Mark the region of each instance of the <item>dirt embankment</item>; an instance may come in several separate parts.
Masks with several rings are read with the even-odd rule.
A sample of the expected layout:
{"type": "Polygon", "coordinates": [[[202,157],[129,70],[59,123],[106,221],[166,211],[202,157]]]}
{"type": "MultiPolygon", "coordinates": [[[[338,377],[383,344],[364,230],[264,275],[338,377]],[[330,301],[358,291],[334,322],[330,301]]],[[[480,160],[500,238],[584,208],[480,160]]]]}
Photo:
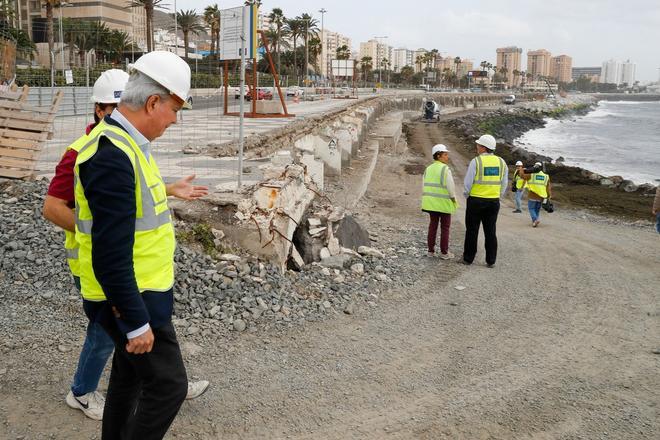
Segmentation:
{"type": "Polygon", "coordinates": [[[528,130],[544,127],[547,117],[568,117],[584,114],[589,111],[589,106],[578,106],[571,108],[560,108],[550,112],[538,112],[521,109],[511,110],[501,110],[452,118],[442,121],[443,126],[453,132],[462,141],[465,155],[474,155],[474,140],[484,133],[489,133],[498,138],[498,147],[496,153],[505,159],[510,166],[511,174],[516,160],[521,160],[527,165],[537,161],[545,162],[545,171],[551,176],[554,201],[561,205],[590,209],[602,214],[625,218],[631,220],[649,220],[652,201],[655,191],[655,186],[648,184],[638,186],[620,176],[604,177],[579,167],[566,166],[552,158],[531,152],[514,145],[514,140],[528,130]]]}

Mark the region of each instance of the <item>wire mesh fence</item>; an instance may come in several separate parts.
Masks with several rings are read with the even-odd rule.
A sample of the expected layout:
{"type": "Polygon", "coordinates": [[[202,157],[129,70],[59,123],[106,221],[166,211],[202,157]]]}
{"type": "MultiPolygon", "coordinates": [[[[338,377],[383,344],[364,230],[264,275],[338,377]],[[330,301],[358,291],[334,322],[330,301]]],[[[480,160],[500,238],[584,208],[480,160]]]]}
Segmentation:
{"type": "MultiPolygon", "coordinates": [[[[233,189],[236,185],[238,169],[237,159],[233,154],[215,158],[197,152],[210,146],[215,147],[230,144],[235,145],[239,131],[239,117],[225,115],[225,101],[228,113],[237,113],[241,99],[238,87],[238,72],[232,69],[228,73],[229,81],[225,90],[222,66],[216,73],[205,67],[204,72],[198,64],[196,72],[193,64],[191,98],[193,109],[180,111],[178,122],[167,130],[162,137],[152,142],[152,150],[165,179],[169,181],[192,174],[196,175],[199,182],[209,184],[218,189],[233,189]]],[[[115,67],[126,68],[124,64],[119,66],[102,65],[91,68],[73,68],[67,85],[66,74],[59,70],[51,74],[51,69],[40,68],[17,69],[16,85],[29,85],[28,103],[39,106],[51,101],[54,94],[61,90],[64,96],[54,122],[53,135],[40,153],[37,169],[38,175],[53,176],[57,164],[67,147],[85,133],[85,129],[93,120],[92,86],[98,77],[106,68],[115,67]],[[51,78],[55,79],[50,87],[51,78]]],[[[347,105],[347,103],[315,95],[316,89],[296,89],[288,96],[284,87],[283,93],[289,111],[300,116],[318,114],[347,105]],[[306,94],[311,101],[306,101],[299,99],[306,94]]],[[[257,118],[245,120],[245,135],[261,134],[289,123],[293,118],[257,118]]],[[[278,99],[271,74],[257,73],[257,85],[267,99],[278,99]]],[[[244,163],[243,183],[248,184],[258,181],[261,177],[259,169],[260,160],[249,160],[244,163]]],[[[245,110],[250,112],[252,103],[245,102],[245,110]]],[[[260,91],[256,98],[263,99],[260,91]]]]}

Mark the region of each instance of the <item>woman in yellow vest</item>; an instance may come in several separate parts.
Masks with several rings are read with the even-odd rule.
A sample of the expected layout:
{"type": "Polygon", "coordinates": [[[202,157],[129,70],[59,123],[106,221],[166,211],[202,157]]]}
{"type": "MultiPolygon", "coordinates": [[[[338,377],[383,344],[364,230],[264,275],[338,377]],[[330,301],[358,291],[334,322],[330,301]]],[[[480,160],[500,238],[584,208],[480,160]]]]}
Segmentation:
{"type": "Polygon", "coordinates": [[[449,160],[448,151],[445,145],[439,144],[433,147],[432,154],[434,162],[426,168],[424,174],[422,200],[422,211],[429,213],[430,219],[427,238],[428,253],[431,257],[435,256],[435,248],[438,225],[439,222],[441,226],[441,236],[440,245],[441,251],[440,258],[446,260],[454,258],[454,254],[449,251],[449,234],[451,222],[451,215],[456,211],[457,205],[455,194],[455,188],[452,174],[447,164],[449,160]]]}
{"type": "Polygon", "coordinates": [[[516,167],[513,175],[512,186],[512,192],[514,192],[515,208],[514,213],[521,213],[522,198],[524,193],[525,185],[526,181],[521,177],[521,173],[523,169],[523,165],[522,161],[517,161],[515,165],[516,167]]]}
{"type": "Polygon", "coordinates": [[[533,227],[537,227],[540,223],[540,213],[543,202],[547,199],[551,198],[552,194],[549,176],[542,171],[542,165],[540,162],[536,162],[533,169],[538,171],[528,174],[523,169],[522,178],[526,181],[526,185],[528,189],[528,208],[531,218],[533,227]]]}

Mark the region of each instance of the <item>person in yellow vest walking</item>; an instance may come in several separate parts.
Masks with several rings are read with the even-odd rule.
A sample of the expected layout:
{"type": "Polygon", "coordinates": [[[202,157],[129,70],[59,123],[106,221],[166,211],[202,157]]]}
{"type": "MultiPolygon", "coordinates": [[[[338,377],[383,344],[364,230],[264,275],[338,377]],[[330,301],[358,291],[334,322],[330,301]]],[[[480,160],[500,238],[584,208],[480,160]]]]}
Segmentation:
{"type": "MultiPolygon", "coordinates": [[[[116,108],[129,77],[127,73],[118,69],[110,69],[103,72],[95,82],[92,91],[91,101],[94,105],[94,122],[87,127],[85,134],[69,145],[57,166],[55,175],[51,181],[44,203],[43,212],[44,217],[65,231],[65,250],[68,265],[73,276],[76,287],[80,289],[78,245],[75,239],[74,190],[74,166],[79,151],[89,140],[88,135],[103,118],[110,115],[116,108]]],[[[81,411],[88,417],[95,420],[102,420],[105,398],[97,389],[103,370],[114,349],[114,343],[98,323],[89,323],[70,390],[65,399],[68,406],[81,411]]],[[[192,399],[201,395],[209,387],[209,382],[205,380],[189,382],[187,399],[192,399]]]]}
{"type": "Polygon", "coordinates": [[[550,182],[550,178],[542,169],[543,165],[539,162],[536,162],[533,169],[534,173],[528,173],[524,169],[521,175],[526,182],[526,185],[528,189],[528,208],[532,222],[532,227],[537,227],[540,223],[540,214],[542,205],[544,202],[552,197],[552,188],[550,182]]]}
{"type": "Polygon", "coordinates": [[[185,199],[195,199],[208,193],[206,187],[191,185],[192,176],[169,185],[165,184],[151,152],[151,142],[162,135],[166,129],[177,121],[177,112],[185,106],[190,88],[191,73],[188,64],[171,52],[155,51],[144,55],[129,67],[130,75],[118,107],[92,130],[77,156],[74,168],[75,184],[75,226],[83,307],[91,323],[99,323],[113,340],[115,347],[102,424],[102,439],[163,439],[188,392],[186,373],[172,321],[173,301],[175,235],[167,199],[170,194],[185,199]]]}
{"type": "Polygon", "coordinates": [[[439,144],[432,148],[433,163],[427,167],[424,173],[422,199],[422,211],[429,213],[430,219],[427,238],[428,256],[435,256],[435,248],[438,225],[441,224],[440,258],[446,260],[454,258],[454,254],[449,251],[449,236],[451,221],[451,215],[456,211],[457,205],[455,193],[455,187],[451,171],[447,164],[449,160],[448,151],[445,145],[439,144]]]}
{"type": "Polygon", "coordinates": [[[500,198],[506,191],[508,183],[508,169],[503,159],[493,154],[496,147],[496,140],[492,135],[484,134],[476,142],[478,156],[471,160],[464,181],[464,193],[467,199],[465,219],[466,232],[462,262],[468,265],[472,264],[477,252],[478,237],[480,225],[483,225],[485,239],[486,263],[488,267],[494,267],[497,255],[496,223],[500,207],[500,198]]]}
{"type": "Polygon", "coordinates": [[[517,161],[515,165],[516,167],[513,175],[512,184],[512,192],[514,193],[515,201],[515,205],[516,209],[512,212],[517,213],[521,213],[522,199],[524,193],[525,185],[525,180],[521,176],[523,165],[522,161],[517,161]]]}

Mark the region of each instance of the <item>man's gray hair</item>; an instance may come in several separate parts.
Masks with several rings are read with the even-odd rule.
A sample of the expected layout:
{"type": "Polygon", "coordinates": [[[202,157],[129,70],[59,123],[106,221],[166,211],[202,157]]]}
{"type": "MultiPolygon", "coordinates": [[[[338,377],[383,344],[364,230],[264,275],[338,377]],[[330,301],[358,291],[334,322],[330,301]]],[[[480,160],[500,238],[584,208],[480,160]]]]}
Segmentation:
{"type": "Polygon", "coordinates": [[[138,71],[133,71],[130,76],[125,88],[121,95],[120,104],[123,104],[136,111],[142,108],[146,103],[149,97],[155,95],[161,96],[163,98],[168,98],[170,95],[169,91],[151,78],[138,71]]]}

